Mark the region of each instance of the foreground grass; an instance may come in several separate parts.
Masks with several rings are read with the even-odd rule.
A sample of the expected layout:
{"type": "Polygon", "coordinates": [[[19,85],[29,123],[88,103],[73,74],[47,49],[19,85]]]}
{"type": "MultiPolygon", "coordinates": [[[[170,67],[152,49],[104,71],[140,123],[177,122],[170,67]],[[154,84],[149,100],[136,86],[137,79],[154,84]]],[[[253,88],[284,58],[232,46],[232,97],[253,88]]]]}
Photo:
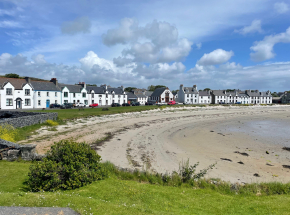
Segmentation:
{"type": "Polygon", "coordinates": [[[111,174],[109,178],[104,180],[95,182],[85,187],[71,191],[47,192],[32,193],[25,190],[24,180],[26,179],[30,163],[0,161],[0,206],[7,206],[54,207],[69,207],[82,214],[289,214],[289,195],[264,195],[260,196],[252,195],[245,195],[225,194],[209,189],[193,189],[189,187],[176,187],[152,185],[138,182],[137,181],[121,180],[116,176],[111,174]]]}

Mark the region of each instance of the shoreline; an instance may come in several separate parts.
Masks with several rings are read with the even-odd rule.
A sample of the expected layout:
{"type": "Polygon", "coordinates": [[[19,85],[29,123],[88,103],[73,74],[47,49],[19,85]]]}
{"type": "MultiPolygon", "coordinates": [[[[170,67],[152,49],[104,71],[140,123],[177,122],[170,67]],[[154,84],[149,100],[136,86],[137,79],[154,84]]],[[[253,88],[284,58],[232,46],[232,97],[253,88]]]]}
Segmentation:
{"type": "Polygon", "coordinates": [[[224,181],[229,181],[233,183],[269,182],[271,181],[290,182],[290,170],[281,165],[290,165],[290,152],[283,150],[280,145],[273,145],[264,143],[261,138],[256,138],[252,135],[247,135],[237,132],[226,130],[231,126],[238,126],[253,119],[281,121],[281,118],[285,118],[288,124],[290,113],[290,106],[276,106],[226,107],[208,107],[177,110],[171,107],[161,110],[157,110],[90,118],[86,120],[82,119],[64,126],[58,126],[58,133],[65,131],[67,133],[54,136],[50,132],[43,130],[37,138],[50,134],[50,138],[36,143],[38,152],[45,152],[53,142],[62,139],[72,138],[77,141],[85,141],[90,144],[94,143],[98,139],[105,137],[107,132],[116,133],[111,140],[104,142],[97,151],[101,156],[103,161],[109,161],[120,167],[124,168],[155,171],[161,173],[176,171],[180,162],[189,159],[191,165],[199,161],[200,163],[197,171],[217,162],[216,167],[205,176],[209,178],[219,178],[224,181]],[[250,156],[245,156],[239,153],[246,153],[250,156]],[[220,158],[231,159],[231,162],[220,158]],[[252,176],[257,173],[260,177],[252,176]],[[66,129],[60,127],[71,127],[66,129]],[[269,150],[269,155],[265,153],[269,150]]]}

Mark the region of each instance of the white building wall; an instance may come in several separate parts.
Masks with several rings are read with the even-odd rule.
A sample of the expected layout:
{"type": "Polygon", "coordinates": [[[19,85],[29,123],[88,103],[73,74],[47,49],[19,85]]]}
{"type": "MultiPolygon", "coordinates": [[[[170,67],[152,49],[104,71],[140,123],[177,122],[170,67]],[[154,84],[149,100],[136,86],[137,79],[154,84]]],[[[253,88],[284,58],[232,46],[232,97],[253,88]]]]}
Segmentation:
{"type": "Polygon", "coordinates": [[[55,103],[59,104],[63,104],[62,100],[61,99],[61,92],[59,91],[34,91],[33,95],[34,99],[34,108],[50,108],[48,107],[47,106],[47,101],[49,101],[49,104],[55,104],[55,103]]]}
{"type": "Polygon", "coordinates": [[[211,95],[207,95],[209,96],[199,96],[199,103],[202,104],[210,104],[211,102],[211,95]]]}
{"type": "Polygon", "coordinates": [[[16,109],[16,100],[17,98],[21,98],[22,99],[21,104],[21,109],[29,109],[33,108],[33,91],[32,87],[28,84],[25,85],[22,90],[15,90],[14,86],[10,83],[7,83],[2,90],[0,90],[1,95],[0,100],[1,98],[1,109],[16,109]],[[6,90],[7,88],[11,88],[12,90],[12,95],[6,95],[6,90]],[[12,99],[12,105],[7,105],[7,99],[12,99]],[[30,90],[30,94],[29,95],[25,95],[25,89],[29,89],[30,90]],[[29,101],[28,102],[27,104],[25,100],[29,101]]]}
{"type": "Polygon", "coordinates": [[[168,89],[166,89],[160,96],[161,100],[160,98],[161,103],[165,103],[165,97],[166,93],[169,93],[169,101],[173,101],[174,100],[174,96],[170,90],[168,89]]]}

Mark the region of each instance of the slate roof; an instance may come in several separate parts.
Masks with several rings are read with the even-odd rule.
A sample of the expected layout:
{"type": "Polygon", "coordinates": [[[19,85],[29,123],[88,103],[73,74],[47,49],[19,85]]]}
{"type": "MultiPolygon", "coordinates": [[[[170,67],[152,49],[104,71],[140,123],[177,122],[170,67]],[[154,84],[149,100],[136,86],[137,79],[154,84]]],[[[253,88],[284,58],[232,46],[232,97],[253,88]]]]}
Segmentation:
{"type": "Polygon", "coordinates": [[[211,96],[211,94],[207,91],[199,91],[199,96],[211,96]]]}
{"type": "Polygon", "coordinates": [[[59,85],[61,88],[62,91],[63,89],[63,88],[67,87],[70,93],[80,93],[83,87],[80,85],[63,84],[60,83],[59,85]]]}
{"type": "Polygon", "coordinates": [[[122,95],[123,93],[123,89],[121,88],[107,88],[108,92],[111,93],[114,91],[116,95],[117,94],[122,95]]]}
{"type": "Polygon", "coordinates": [[[245,93],[239,93],[238,96],[241,97],[250,97],[245,93]]]}
{"type": "Polygon", "coordinates": [[[133,94],[135,95],[139,98],[146,98],[147,96],[142,93],[135,93],[137,94],[133,94]]]}
{"type": "Polygon", "coordinates": [[[105,94],[105,92],[106,92],[104,87],[91,86],[87,86],[86,88],[89,94],[90,92],[91,94],[92,89],[93,90],[95,94],[105,94]]]}
{"type": "Polygon", "coordinates": [[[43,81],[31,81],[31,85],[33,86],[34,90],[39,91],[61,91],[59,87],[56,86],[53,82],[43,81]]]}
{"type": "Polygon", "coordinates": [[[160,95],[167,89],[164,87],[162,88],[157,88],[151,95],[151,97],[160,97],[160,95]]]}
{"type": "Polygon", "coordinates": [[[256,91],[252,92],[249,90],[246,91],[246,92],[249,96],[254,97],[271,97],[273,96],[269,93],[268,95],[267,92],[262,92],[256,91]]]}
{"type": "Polygon", "coordinates": [[[137,99],[138,97],[134,94],[131,92],[126,92],[127,95],[127,99],[137,99]]]}
{"type": "Polygon", "coordinates": [[[192,87],[184,87],[184,90],[185,94],[198,94],[198,93],[197,89],[195,89],[192,87]]]}
{"type": "Polygon", "coordinates": [[[145,95],[149,97],[150,96],[152,95],[153,91],[145,91],[145,95]]]}
{"type": "Polygon", "coordinates": [[[224,92],[224,90],[213,90],[212,93],[214,96],[227,96],[224,92]]]}
{"type": "Polygon", "coordinates": [[[0,84],[2,89],[6,83],[9,82],[13,85],[15,89],[20,90],[21,90],[26,83],[27,83],[25,79],[13,78],[0,77],[0,84]]]}

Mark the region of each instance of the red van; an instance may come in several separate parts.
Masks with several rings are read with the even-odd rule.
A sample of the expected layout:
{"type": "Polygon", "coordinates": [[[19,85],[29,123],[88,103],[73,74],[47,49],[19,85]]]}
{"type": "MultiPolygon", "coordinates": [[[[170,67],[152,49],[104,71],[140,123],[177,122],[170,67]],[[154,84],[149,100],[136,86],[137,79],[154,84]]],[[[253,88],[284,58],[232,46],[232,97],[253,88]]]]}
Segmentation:
{"type": "Polygon", "coordinates": [[[168,105],[175,105],[177,103],[175,101],[172,101],[168,102],[168,105]]]}

